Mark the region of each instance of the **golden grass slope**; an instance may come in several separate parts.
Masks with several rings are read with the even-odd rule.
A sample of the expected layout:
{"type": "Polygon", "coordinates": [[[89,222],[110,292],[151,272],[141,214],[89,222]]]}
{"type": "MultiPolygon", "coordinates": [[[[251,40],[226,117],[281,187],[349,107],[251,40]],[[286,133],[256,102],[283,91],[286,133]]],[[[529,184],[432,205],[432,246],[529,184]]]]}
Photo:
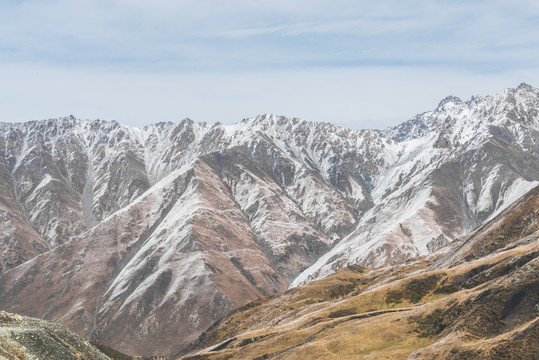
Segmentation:
{"type": "Polygon", "coordinates": [[[530,243],[516,247],[503,249],[480,259],[448,269],[428,270],[432,263],[422,259],[398,267],[369,270],[358,268],[349,268],[325,279],[270,297],[250,302],[206,331],[183,359],[404,359],[533,359],[539,357],[539,256],[539,233],[535,232],[527,239],[530,243]]]}
{"type": "Polygon", "coordinates": [[[246,304],[212,326],[192,345],[184,359],[406,359],[539,359],[539,186],[524,196],[494,219],[454,245],[454,251],[438,257],[418,259],[399,266],[374,269],[351,267],[319,281],[246,304]]]}

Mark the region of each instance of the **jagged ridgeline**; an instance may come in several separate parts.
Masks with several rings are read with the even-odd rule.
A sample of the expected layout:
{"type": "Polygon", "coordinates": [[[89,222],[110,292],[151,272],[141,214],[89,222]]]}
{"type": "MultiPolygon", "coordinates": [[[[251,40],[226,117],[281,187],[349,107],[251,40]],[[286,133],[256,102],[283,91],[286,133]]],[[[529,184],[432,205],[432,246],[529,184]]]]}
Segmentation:
{"type": "Polygon", "coordinates": [[[445,98],[435,110],[424,113],[398,126],[382,131],[349,130],[332,125],[266,114],[231,125],[197,123],[188,119],[178,123],[160,123],[137,129],[113,122],[80,120],[73,117],[23,123],[0,123],[0,309],[57,321],[94,342],[134,355],[172,355],[180,353],[214,322],[249,301],[323,278],[351,265],[373,268],[384,265],[399,265],[421,256],[435,256],[451,252],[458,239],[488,222],[539,183],[539,90],[523,84],[499,94],[463,101],[454,97],[445,98]]]}
{"type": "Polygon", "coordinates": [[[456,241],[448,254],[416,259],[405,264],[374,269],[352,266],[326,278],[276,295],[248,303],[213,325],[190,346],[191,353],[181,358],[186,360],[205,359],[364,359],[537,359],[539,354],[539,188],[538,186],[476,232],[456,241]]]}

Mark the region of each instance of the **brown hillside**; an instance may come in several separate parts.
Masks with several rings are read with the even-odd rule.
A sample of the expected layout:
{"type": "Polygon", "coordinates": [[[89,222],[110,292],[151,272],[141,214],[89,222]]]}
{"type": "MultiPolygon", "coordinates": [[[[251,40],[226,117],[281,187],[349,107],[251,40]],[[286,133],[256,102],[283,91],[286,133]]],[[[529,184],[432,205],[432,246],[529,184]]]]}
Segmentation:
{"type": "Polygon", "coordinates": [[[416,269],[429,265],[425,260],[397,268],[385,268],[367,271],[348,269],[320,281],[288,291],[280,295],[251,302],[208,330],[193,347],[202,351],[192,353],[183,359],[357,359],[403,359],[407,358],[430,359],[436,357],[462,359],[491,359],[496,357],[506,359],[530,359],[539,355],[537,331],[539,310],[536,305],[539,301],[539,234],[535,234],[533,243],[497,253],[481,259],[449,269],[416,273],[416,269]]]}
{"type": "Polygon", "coordinates": [[[190,348],[190,352],[179,359],[391,359],[533,359],[539,356],[539,188],[536,188],[468,238],[451,253],[440,260],[419,259],[399,266],[370,269],[351,267],[319,281],[246,304],[212,326],[190,348]]]}

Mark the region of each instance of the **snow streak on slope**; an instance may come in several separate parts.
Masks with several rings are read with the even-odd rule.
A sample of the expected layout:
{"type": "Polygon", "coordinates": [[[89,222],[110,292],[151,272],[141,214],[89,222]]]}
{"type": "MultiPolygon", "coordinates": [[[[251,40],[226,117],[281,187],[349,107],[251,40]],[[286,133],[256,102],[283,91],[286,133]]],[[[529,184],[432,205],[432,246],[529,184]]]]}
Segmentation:
{"type": "Polygon", "coordinates": [[[523,83],[517,89],[508,89],[504,93],[483,98],[475,97],[466,103],[455,97],[445,98],[436,110],[419,115],[408,122],[379,134],[399,142],[400,148],[397,161],[382,170],[374,180],[371,194],[374,206],[360,219],[357,228],[296,279],[292,286],[323,277],[350,264],[369,266],[401,263],[407,259],[439,250],[456,238],[467,233],[498,214],[519,197],[538,184],[539,176],[539,160],[537,140],[539,136],[539,91],[523,83]]]}
{"type": "Polygon", "coordinates": [[[155,348],[172,355],[218,318],[246,301],[318,278],[353,263],[369,266],[401,263],[416,256],[444,250],[455,239],[483,224],[538,182],[539,91],[525,84],[497,95],[463,101],[453,97],[445,98],[437,108],[387,131],[352,131],[324,123],[317,123],[266,114],[231,125],[196,123],[188,118],[179,123],[158,123],[139,130],[113,122],[79,120],[72,117],[19,124],[0,124],[0,218],[8,236],[0,238],[3,271],[9,270],[0,276],[0,305],[14,311],[59,320],[88,336],[129,353],[153,356],[155,348]]]}

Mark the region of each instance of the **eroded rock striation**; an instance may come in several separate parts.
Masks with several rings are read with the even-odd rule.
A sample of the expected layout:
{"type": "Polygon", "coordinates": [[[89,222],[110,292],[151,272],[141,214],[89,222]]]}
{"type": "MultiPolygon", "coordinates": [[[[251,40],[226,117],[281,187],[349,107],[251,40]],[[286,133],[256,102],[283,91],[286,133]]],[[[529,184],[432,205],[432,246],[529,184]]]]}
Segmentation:
{"type": "Polygon", "coordinates": [[[0,307],[6,310],[62,322],[83,336],[133,355],[175,355],[217,319],[248,301],[321,278],[353,264],[367,267],[401,264],[415,257],[449,251],[456,240],[494,218],[524,193],[539,184],[539,90],[525,84],[498,94],[464,101],[449,96],[435,109],[385,131],[354,131],[332,125],[266,114],[231,125],[196,123],[188,118],[178,123],[160,123],[137,129],[111,121],[87,121],[71,117],[0,125],[0,307]]]}

